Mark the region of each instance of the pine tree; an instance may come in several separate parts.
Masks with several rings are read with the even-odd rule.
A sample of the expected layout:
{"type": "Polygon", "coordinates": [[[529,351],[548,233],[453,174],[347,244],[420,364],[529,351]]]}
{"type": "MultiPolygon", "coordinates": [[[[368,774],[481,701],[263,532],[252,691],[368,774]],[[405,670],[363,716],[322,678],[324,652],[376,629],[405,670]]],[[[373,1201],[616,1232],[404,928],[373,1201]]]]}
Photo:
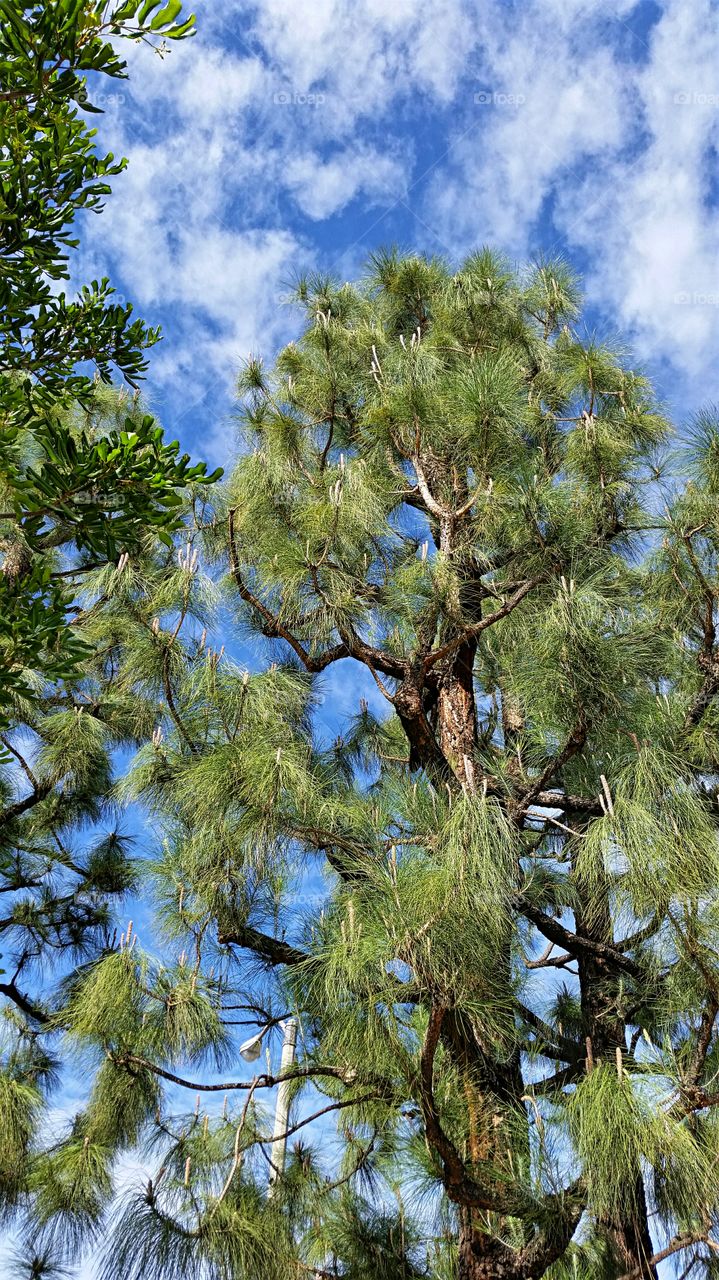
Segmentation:
{"type": "MultiPolygon", "coordinates": [[[[240,382],[245,447],[223,491],[189,493],[182,545],[172,552],[154,538],[122,568],[88,572],[82,636],[94,652],[77,681],[26,720],[38,762],[34,793],[53,779],[35,828],[18,797],[11,829],[25,882],[32,837],[51,832],[50,794],[69,824],[94,819],[84,795],[144,805],[153,855],[135,866],[104,843],[94,886],[104,905],[140,875],[148,919],[74,957],[69,926],[47,926],[63,960],[42,999],[9,982],[14,1008],[1,1084],[5,1093],[2,1189],[9,1210],[24,1217],[30,1252],[103,1247],[101,1274],[113,1280],[296,1278],[512,1280],[655,1277],[665,1256],[700,1277],[719,1275],[717,1124],[718,905],[719,651],[717,647],[719,424],[704,414],[679,447],[648,383],[621,348],[581,336],[578,286],[561,261],[517,273],[488,250],[453,271],[440,261],[382,253],[355,287],[313,277],[298,287],[305,328],[269,371],[252,359],[240,382]],[[268,1170],[282,1167],[270,1114],[278,1072],[239,1070],[238,1044],[254,1026],[269,1045],[287,1016],[299,1022],[298,1062],[278,1075],[292,1083],[288,1162],[268,1193],[268,1170]],[[64,1063],[78,1055],[92,1086],[69,1130],[44,1147],[39,1116],[50,1090],[51,1044],[64,1063]],[[331,742],[317,717],[318,704],[335,663],[338,681],[360,677],[375,689],[331,742]],[[113,1198],[114,1158],[140,1145],[154,1165],[149,1183],[113,1198]],[[111,790],[109,748],[142,740],[136,759],[111,790]],[[250,673],[238,659],[240,641],[259,657],[250,673]]],[[[16,883],[14,929],[27,938],[44,892],[16,883]]]]}

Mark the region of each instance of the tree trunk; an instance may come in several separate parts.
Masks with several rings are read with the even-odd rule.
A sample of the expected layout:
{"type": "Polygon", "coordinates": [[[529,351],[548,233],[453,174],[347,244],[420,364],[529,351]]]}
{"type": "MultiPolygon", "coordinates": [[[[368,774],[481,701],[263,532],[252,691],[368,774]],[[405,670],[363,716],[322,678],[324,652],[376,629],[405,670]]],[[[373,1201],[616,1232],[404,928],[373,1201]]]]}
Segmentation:
{"type": "MultiPolygon", "coordinates": [[[[523,1090],[520,1058],[518,1054],[497,1062],[478,1041],[468,1027],[450,1014],[445,1019],[445,1041],[464,1078],[470,1159],[477,1165],[486,1160],[508,1172],[512,1169],[511,1151],[516,1144],[516,1112],[523,1090]],[[514,1141],[505,1137],[506,1126],[503,1122],[509,1109],[514,1112],[512,1130],[514,1141]]],[[[449,668],[441,679],[437,708],[437,736],[442,753],[450,764],[466,794],[474,794],[477,788],[474,761],[477,744],[477,730],[474,685],[474,664],[477,645],[472,638],[458,649],[449,668]]],[[[458,1280],[521,1280],[517,1254],[479,1229],[472,1211],[464,1208],[460,1214],[460,1227],[458,1243],[458,1280]]],[[[508,987],[511,979],[510,947],[508,942],[506,952],[497,956],[497,971],[504,971],[508,987]]]]}
{"type": "Polygon", "coordinates": [[[472,1210],[463,1210],[461,1214],[458,1244],[458,1263],[457,1280],[525,1280],[525,1273],[513,1251],[479,1230],[472,1220],[472,1210]]]}
{"type": "Polygon", "coordinates": [[[451,667],[441,681],[438,700],[438,730],[439,744],[443,755],[451,765],[464,791],[471,794],[476,790],[474,759],[476,744],[476,718],[473,671],[477,645],[475,640],[469,640],[458,649],[451,667]]]}
{"type": "MultiPolygon", "coordinates": [[[[595,1061],[614,1062],[617,1050],[626,1051],[625,1024],[617,1009],[617,985],[615,977],[602,958],[586,952],[578,956],[582,1011],[585,1030],[591,1042],[592,1055],[595,1061]]],[[[647,1204],[641,1170],[637,1168],[634,1185],[627,1188],[627,1204],[634,1204],[634,1210],[604,1223],[604,1227],[622,1272],[633,1273],[648,1280],[656,1280],[657,1270],[647,1263],[654,1252],[649,1229],[647,1204]]],[[[599,892],[588,919],[583,919],[581,911],[575,913],[577,933],[596,942],[613,942],[613,935],[608,895],[604,894],[600,900],[599,892]]]]}

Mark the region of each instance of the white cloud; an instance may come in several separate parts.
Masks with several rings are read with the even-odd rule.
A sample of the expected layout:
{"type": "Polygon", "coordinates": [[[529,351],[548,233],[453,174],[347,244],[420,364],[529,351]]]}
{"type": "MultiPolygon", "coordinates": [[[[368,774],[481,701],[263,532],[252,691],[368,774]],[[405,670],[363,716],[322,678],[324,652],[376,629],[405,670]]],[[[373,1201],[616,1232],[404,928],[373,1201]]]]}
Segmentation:
{"type": "Polygon", "coordinates": [[[370,204],[380,201],[392,202],[406,187],[403,165],[397,157],[382,154],[370,147],[357,147],[323,159],[317,151],[307,152],[290,159],[287,165],[285,181],[302,211],[314,220],[324,219],[339,211],[361,193],[370,204]]]}
{"type": "Polygon", "coordinates": [[[614,7],[528,3],[520,12],[519,20],[509,26],[501,6],[490,5],[482,31],[483,43],[475,92],[459,103],[448,163],[436,171],[426,205],[426,216],[443,240],[459,252],[480,240],[489,240],[522,255],[530,249],[537,219],[558,181],[573,180],[578,167],[591,160],[601,165],[604,156],[625,141],[627,115],[631,110],[631,83],[612,49],[593,38],[592,21],[614,7]]]}
{"type": "Polygon", "coordinates": [[[719,225],[708,205],[719,137],[719,95],[711,89],[719,60],[719,33],[709,0],[690,6],[672,0],[652,37],[648,63],[637,77],[637,91],[647,140],[638,155],[614,158],[604,169],[602,199],[593,198],[588,179],[575,189],[564,189],[558,218],[569,240],[589,251],[591,266],[587,283],[593,297],[604,302],[631,330],[643,356],[662,355],[688,376],[700,374],[713,366],[719,322],[719,225]]]}
{"type": "Polygon", "coordinates": [[[698,373],[710,363],[719,317],[719,227],[707,207],[709,177],[715,163],[719,98],[712,90],[712,70],[719,62],[719,35],[709,0],[688,7],[679,0],[668,0],[637,61],[626,58],[627,28],[622,24],[632,6],[527,4],[522,22],[510,32],[495,9],[485,46],[488,104],[476,107],[487,119],[475,122],[465,106],[447,170],[437,172],[422,214],[444,242],[461,250],[480,240],[491,240],[523,257],[536,243],[538,219],[551,207],[557,249],[588,261],[585,285],[592,303],[602,306],[615,325],[629,331],[644,358],[671,362],[683,376],[698,373]],[[612,44],[591,39],[594,20],[615,17],[612,44]]]}
{"type": "Polygon", "coordinates": [[[174,341],[157,349],[152,361],[152,384],[165,389],[173,432],[185,434],[203,422],[201,455],[214,463],[226,463],[236,444],[228,412],[233,378],[249,352],[265,353],[288,339],[294,320],[281,303],[292,271],[297,264],[298,244],[290,234],[279,230],[236,233],[210,225],[199,239],[190,231],[181,233],[164,278],[163,301],[175,318],[174,341]]]}
{"type": "Polygon", "coordinates": [[[161,314],[171,341],[152,357],[152,382],[169,405],[195,403],[217,419],[217,449],[226,449],[224,420],[234,368],[251,347],[269,353],[292,323],[277,299],[293,267],[339,263],[350,274],[362,254],[383,238],[399,238],[458,256],[481,242],[491,241],[521,258],[536,248],[540,226],[558,248],[584,261],[590,298],[635,337],[644,355],[671,360],[684,377],[707,362],[719,308],[710,304],[718,232],[705,207],[709,151],[719,113],[711,87],[719,50],[709,0],[666,0],[648,36],[639,25],[635,0],[526,0],[510,7],[498,0],[438,0],[431,8],[406,0],[321,0],[309,7],[286,0],[259,0],[250,10],[222,0],[199,15],[199,35],[161,60],[130,46],[132,76],[125,101],[108,112],[102,140],[131,159],[100,222],[91,221],[85,266],[108,271],[151,319],[161,314]],[[350,209],[357,240],[323,249],[323,225],[350,209]],[[432,142],[429,169],[423,174],[418,161],[428,137],[432,142]],[[385,220],[384,213],[404,206],[401,219],[385,220]]]}
{"type": "Polygon", "coordinates": [[[439,0],[431,6],[419,6],[412,0],[396,0],[391,6],[383,0],[364,0],[358,4],[347,0],[317,0],[312,6],[298,5],[292,0],[263,0],[257,5],[253,31],[274,71],[291,87],[300,92],[323,87],[332,109],[333,128],[338,132],[351,130],[363,117],[376,119],[398,99],[408,95],[426,93],[437,99],[448,101],[474,42],[470,6],[451,0],[439,0]]]}

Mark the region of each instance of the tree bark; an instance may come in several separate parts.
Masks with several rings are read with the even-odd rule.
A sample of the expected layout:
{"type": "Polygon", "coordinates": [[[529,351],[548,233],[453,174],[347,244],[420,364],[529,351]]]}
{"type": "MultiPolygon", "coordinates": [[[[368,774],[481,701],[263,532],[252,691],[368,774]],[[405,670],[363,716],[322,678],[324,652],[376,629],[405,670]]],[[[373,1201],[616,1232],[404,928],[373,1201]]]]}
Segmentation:
{"type": "Polygon", "coordinates": [[[477,1227],[471,1210],[463,1210],[460,1219],[458,1246],[458,1261],[457,1280],[530,1280],[532,1269],[526,1266],[520,1253],[506,1246],[477,1227]]]}
{"type": "MultiPolygon", "coordinates": [[[[583,949],[577,956],[584,1026],[591,1045],[593,1059],[613,1063],[618,1048],[622,1053],[626,1051],[625,1024],[618,1010],[616,977],[602,956],[583,949]]],[[[654,1252],[649,1229],[647,1204],[641,1169],[637,1168],[633,1186],[627,1188],[627,1204],[634,1204],[634,1210],[602,1223],[623,1272],[631,1273],[649,1280],[657,1280],[657,1269],[649,1262],[654,1252]]],[[[584,919],[580,910],[575,912],[577,934],[598,943],[613,943],[613,934],[608,894],[598,895],[589,917],[584,919]]]]}
{"type": "Polygon", "coordinates": [[[458,1248],[458,1280],[513,1280],[512,1273],[505,1269],[493,1249],[491,1238],[477,1229],[472,1220],[472,1214],[470,1210],[463,1212],[460,1221],[458,1248]]]}
{"type": "Polygon", "coordinates": [[[470,638],[456,651],[449,671],[441,678],[438,701],[438,733],[440,749],[456,775],[464,791],[473,794],[476,788],[474,757],[476,746],[476,715],[473,673],[477,644],[476,640],[470,638]]]}
{"type": "MultiPolygon", "coordinates": [[[[512,1055],[508,1061],[496,1061],[486,1052],[468,1027],[449,1013],[444,1020],[443,1039],[463,1075],[467,1112],[469,1157],[474,1165],[481,1165],[483,1160],[511,1171],[510,1148],[504,1136],[504,1120],[509,1109],[516,1110],[521,1104],[523,1086],[519,1054],[512,1055]]],[[[465,793],[471,795],[476,792],[475,755],[477,744],[477,727],[474,682],[474,666],[477,644],[475,639],[469,639],[457,649],[450,666],[442,675],[437,706],[437,737],[440,749],[465,793]]],[[[519,1280],[525,1273],[518,1252],[505,1246],[481,1229],[475,1211],[462,1207],[458,1241],[458,1280],[519,1280]]],[[[505,972],[508,986],[511,975],[511,954],[507,943],[506,954],[497,955],[497,967],[505,972]]],[[[512,1128],[516,1138],[516,1116],[512,1128]]]]}

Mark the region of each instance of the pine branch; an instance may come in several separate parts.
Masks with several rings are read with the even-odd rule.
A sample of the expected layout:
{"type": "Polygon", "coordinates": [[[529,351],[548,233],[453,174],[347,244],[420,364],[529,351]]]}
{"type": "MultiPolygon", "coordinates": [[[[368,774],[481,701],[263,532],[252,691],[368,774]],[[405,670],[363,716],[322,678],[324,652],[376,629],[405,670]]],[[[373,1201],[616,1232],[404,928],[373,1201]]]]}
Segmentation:
{"type": "Polygon", "coordinates": [[[284,640],[293,650],[308,671],[315,673],[320,672],[337,659],[348,656],[344,644],[340,644],[317,658],[313,657],[293,635],[287,630],[264,604],[247,587],[241,575],[235,540],[234,519],[236,510],[232,508],[228,517],[228,544],[232,577],[239,590],[241,598],[253,608],[262,618],[266,625],[267,634],[272,638],[284,640]]]}
{"type": "Polygon", "coordinates": [[[10,1000],[26,1015],[42,1025],[47,1026],[52,1020],[49,1014],[43,1009],[35,1004],[17,988],[14,982],[0,984],[0,994],[10,1000]]]}
{"type": "Polygon", "coordinates": [[[182,739],[186,744],[192,754],[197,754],[199,749],[190,736],[180,716],[175,703],[171,683],[169,666],[170,660],[170,645],[164,648],[162,663],[163,687],[168,708],[171,717],[182,739]]]}
{"type": "MultiPolygon", "coordinates": [[[[407,677],[410,667],[410,663],[375,647],[364,641],[350,625],[345,625],[339,630],[346,649],[345,656],[349,656],[365,664],[372,674],[379,671],[393,679],[401,680],[407,677]]],[[[391,700],[391,696],[384,690],[386,696],[391,700]]]]}
{"type": "Polygon", "coordinates": [[[604,811],[598,799],[569,794],[561,791],[541,790],[534,796],[534,804],[549,808],[554,808],[571,813],[584,814],[599,817],[603,816],[604,811]]]}
{"type": "Polygon", "coordinates": [[[190,1080],[168,1070],[140,1055],[128,1052],[119,1054],[113,1053],[108,1056],[119,1065],[136,1066],[148,1070],[159,1077],[190,1091],[215,1093],[220,1092],[243,1091],[250,1089],[272,1089],[278,1084],[295,1080],[304,1080],[316,1078],[327,1078],[334,1079],[350,1087],[357,1085],[375,1085],[378,1091],[374,1096],[379,1097],[386,1096],[389,1090],[394,1091],[390,1081],[379,1077],[373,1079],[354,1071],[326,1065],[295,1066],[292,1070],[275,1075],[264,1073],[250,1081],[199,1082],[190,1080]]]}
{"type": "Polygon", "coordinates": [[[309,959],[308,955],[284,941],[263,933],[248,925],[218,927],[218,942],[222,945],[233,944],[253,951],[263,959],[273,965],[298,965],[309,959]]]}
{"type": "Polygon", "coordinates": [[[425,673],[432,669],[436,664],[454,652],[470,639],[510,614],[526,597],[536,586],[546,580],[541,576],[530,579],[508,600],[502,605],[484,618],[472,624],[457,636],[443,646],[426,656],[424,660],[424,669],[425,673]]]}
{"type": "Polygon", "coordinates": [[[689,733],[698,726],[711,705],[719,690],[719,655],[713,655],[703,663],[706,673],[700,690],[686,714],[682,726],[682,733],[689,733]]]}
{"type": "Polygon", "coordinates": [[[437,501],[432,494],[418,453],[410,459],[415,470],[417,481],[417,486],[427,511],[441,522],[451,518],[452,512],[437,501]]]}
{"type": "Polygon", "coordinates": [[[570,1065],[584,1062],[581,1047],[547,1023],[533,1011],[519,1001],[517,1007],[522,1019],[538,1033],[548,1052],[541,1051],[544,1056],[565,1061],[570,1065]]]}
{"type": "Polygon", "coordinates": [[[647,1274],[645,1268],[654,1268],[678,1252],[699,1244],[703,1244],[719,1255],[719,1245],[708,1237],[706,1233],[693,1234],[687,1233],[675,1237],[663,1248],[652,1255],[643,1266],[637,1267],[619,1277],[619,1280],[641,1280],[642,1276],[647,1274]]]}
{"type": "Polygon", "coordinates": [[[515,899],[517,909],[534,924],[547,939],[561,946],[574,956],[584,953],[604,962],[610,967],[619,969],[637,978],[642,978],[643,972],[640,965],[609,943],[598,942],[570,931],[557,920],[531,904],[521,895],[515,899]]]}
{"type": "Polygon", "coordinates": [[[712,1041],[717,1018],[719,1011],[719,1001],[712,996],[703,1012],[693,1059],[688,1074],[688,1083],[692,1085],[698,1085],[712,1041]]]}
{"type": "Polygon", "coordinates": [[[26,796],[8,808],[0,814],[0,827],[10,823],[47,798],[53,789],[53,783],[48,781],[40,784],[26,796]]]}
{"type": "Polygon", "coordinates": [[[715,652],[716,632],[714,619],[717,591],[709,583],[701,568],[692,543],[692,536],[701,530],[695,529],[684,534],[682,538],[690,561],[704,598],[703,637],[698,657],[699,666],[705,673],[701,689],[685,716],[681,732],[687,733],[698,726],[719,690],[719,655],[715,652]]]}
{"type": "MultiPolygon", "coordinates": [[[[598,797],[586,797],[558,790],[541,790],[535,795],[531,804],[524,807],[554,809],[571,814],[594,817],[603,817],[605,812],[598,797]]],[[[485,779],[488,794],[506,801],[507,795],[507,785],[494,778],[489,777],[485,779]]],[[[541,814],[531,816],[539,818],[541,814]]]]}
{"type": "Polygon", "coordinates": [[[579,716],[576,724],[564,746],[547,764],[541,774],[523,794],[515,807],[516,818],[520,818],[536,801],[539,795],[545,792],[548,784],[571,758],[579,753],[585,746],[589,730],[588,724],[582,711],[579,716]]]}
{"type": "MultiPolygon", "coordinates": [[[[527,969],[532,970],[555,967],[558,968],[565,968],[575,959],[566,953],[556,956],[547,956],[541,957],[535,960],[524,959],[524,964],[527,969]]],[[[555,946],[553,942],[550,946],[555,946]]]]}
{"type": "Polygon", "coordinates": [[[457,1204],[490,1211],[499,1209],[497,1198],[489,1195],[467,1174],[464,1164],[456,1148],[443,1129],[435,1100],[433,1085],[434,1061],[444,1019],[447,1010],[440,1005],[433,1005],[430,1011],[427,1029],[420,1057],[419,1094],[426,1136],[429,1144],[438,1154],[443,1168],[443,1183],[449,1197],[457,1204]]]}
{"type": "Polygon", "coordinates": [[[565,1191],[544,1198],[541,1204],[541,1217],[539,1211],[536,1218],[544,1224],[549,1218],[552,1224],[539,1233],[535,1239],[521,1250],[515,1260],[515,1275],[525,1280],[538,1280],[555,1261],[562,1257],[572,1238],[586,1207],[587,1195],[583,1182],[579,1180],[565,1191]]]}
{"type": "Polygon", "coordinates": [[[656,918],[647,925],[637,930],[632,934],[625,938],[614,942],[614,946],[617,951],[624,952],[633,950],[656,935],[662,927],[662,921],[656,918]]]}

